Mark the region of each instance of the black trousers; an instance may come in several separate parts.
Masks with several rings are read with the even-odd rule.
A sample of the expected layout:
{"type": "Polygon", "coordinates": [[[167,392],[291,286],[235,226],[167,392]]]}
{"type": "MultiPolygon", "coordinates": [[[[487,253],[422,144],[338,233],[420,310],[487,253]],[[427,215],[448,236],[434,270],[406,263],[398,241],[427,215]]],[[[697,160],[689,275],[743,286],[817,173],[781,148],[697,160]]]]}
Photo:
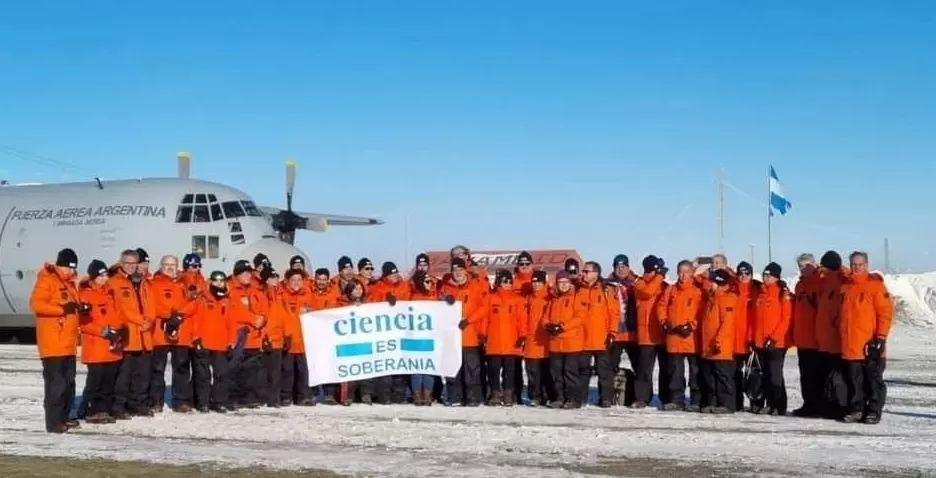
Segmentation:
{"type": "Polygon", "coordinates": [[[745,390],[744,381],[744,368],[747,362],[748,354],[734,354],[735,371],[733,377],[734,382],[736,410],[744,410],[744,405],[745,390]]]}
{"type": "Polygon", "coordinates": [[[514,363],[513,385],[514,401],[519,404],[522,403],[522,395],[524,387],[524,363],[523,358],[519,356],[514,358],[515,364],[514,363]]]}
{"type": "Polygon", "coordinates": [[[193,378],[195,405],[200,408],[205,407],[214,407],[228,404],[229,398],[230,376],[228,369],[228,358],[226,352],[218,351],[200,350],[202,351],[193,351],[194,358],[193,363],[193,378]]]}
{"type": "Polygon", "coordinates": [[[583,381],[587,383],[589,377],[582,377],[582,362],[586,362],[589,357],[583,352],[575,353],[550,353],[549,360],[550,374],[555,384],[557,402],[564,402],[581,403],[582,396],[581,393],[583,381]]]}
{"type": "Polygon", "coordinates": [[[46,429],[50,433],[54,427],[63,424],[69,420],[69,413],[76,394],[75,384],[76,370],[76,356],[65,356],[63,357],[51,357],[41,359],[42,363],[44,386],[44,410],[46,429]]]}
{"type": "Polygon", "coordinates": [[[118,374],[115,391],[115,399],[114,408],[115,412],[138,412],[149,407],[149,396],[150,382],[152,375],[152,353],[147,351],[139,351],[135,352],[125,352],[118,374]]]}
{"type": "Polygon", "coordinates": [[[515,393],[514,387],[516,386],[515,376],[518,357],[514,356],[496,355],[488,355],[488,362],[487,374],[488,382],[488,388],[492,393],[506,391],[511,394],[515,393]]]}
{"type": "Polygon", "coordinates": [[[705,386],[701,387],[705,395],[701,401],[707,406],[720,407],[724,407],[737,412],[737,407],[734,376],[735,372],[735,360],[710,360],[700,359],[700,369],[702,380],[705,386]]]}
{"type": "Polygon", "coordinates": [[[387,404],[392,403],[393,380],[393,376],[382,376],[358,382],[358,389],[362,397],[366,395],[371,397],[371,399],[379,403],[387,404]]]}
{"type": "Polygon", "coordinates": [[[636,401],[641,401],[649,404],[653,394],[653,378],[654,364],[657,363],[658,373],[658,386],[661,403],[670,403],[669,380],[667,353],[664,345],[639,345],[638,350],[637,367],[635,381],[635,395],[636,401]]]}
{"type": "MultiPolygon", "coordinates": [[[[583,378],[581,394],[583,403],[589,403],[590,380],[592,375],[592,362],[594,362],[594,369],[598,379],[598,388],[599,400],[602,402],[612,402],[614,394],[614,378],[618,365],[612,360],[613,349],[608,349],[601,351],[586,351],[581,365],[582,369],[580,374],[583,378]]],[[[619,363],[620,359],[620,352],[617,356],[619,363]]]]}
{"type": "Polygon", "coordinates": [[[193,401],[193,390],[191,380],[191,348],[183,346],[159,346],[154,349],[152,357],[152,375],[150,380],[149,399],[149,404],[154,407],[163,407],[166,389],[165,372],[171,354],[172,379],[171,383],[172,391],[171,395],[172,401],[171,406],[176,407],[184,404],[191,405],[193,401]]]}
{"type": "Polygon", "coordinates": [[[483,399],[482,391],[481,354],[480,347],[463,347],[462,352],[462,365],[455,377],[446,377],[447,402],[452,403],[480,403],[483,399]]]}
{"type": "Polygon", "coordinates": [[[549,371],[549,359],[532,359],[528,358],[524,361],[527,378],[527,384],[528,394],[531,404],[544,404],[548,401],[552,401],[556,399],[555,385],[552,380],[552,377],[549,371]]]}
{"type": "Polygon", "coordinates": [[[268,352],[262,352],[261,376],[260,379],[261,389],[259,393],[260,400],[271,406],[279,406],[282,371],[282,350],[273,350],[268,352]]]}
{"type": "MultiPolygon", "coordinates": [[[[840,355],[826,352],[819,352],[817,356],[818,370],[822,383],[822,399],[820,412],[824,418],[836,419],[842,417],[847,410],[848,400],[847,387],[843,375],[844,365],[840,355]]],[[[817,376],[817,381],[821,380],[817,376]]]]}
{"type": "Polygon", "coordinates": [[[685,392],[687,383],[686,376],[686,369],[685,365],[688,361],[688,384],[690,391],[690,405],[701,406],[701,392],[699,384],[699,357],[695,354],[667,353],[667,370],[669,373],[668,383],[669,397],[670,401],[664,403],[675,403],[681,405],[685,405],[685,392]]]}
{"type": "Polygon", "coordinates": [[[614,367],[614,373],[617,374],[621,369],[620,363],[622,356],[626,353],[632,370],[636,375],[637,368],[637,364],[639,360],[639,345],[635,342],[614,342],[609,350],[610,356],[610,361],[614,367]]]}
{"type": "Polygon", "coordinates": [[[798,366],[800,377],[801,392],[803,400],[803,407],[806,411],[813,412],[820,412],[822,408],[822,401],[824,378],[821,374],[822,366],[819,362],[821,361],[821,354],[817,350],[797,348],[798,366]]]}
{"type": "Polygon", "coordinates": [[[241,362],[237,365],[231,385],[229,396],[230,401],[238,404],[247,405],[252,405],[259,404],[262,398],[262,394],[263,364],[263,352],[259,349],[248,349],[244,351],[241,362]]]}
{"type": "Polygon", "coordinates": [[[314,398],[314,394],[312,388],[308,386],[309,380],[307,362],[304,354],[300,354],[284,353],[282,360],[282,373],[280,393],[281,401],[286,402],[297,403],[314,398]]]}
{"type": "Polygon", "coordinates": [[[83,403],[87,410],[87,414],[90,416],[103,413],[112,414],[115,397],[115,391],[117,378],[120,368],[121,362],[119,361],[104,363],[97,363],[87,364],[87,375],[84,390],[82,395],[83,399],[83,403]]]}
{"type": "Polygon", "coordinates": [[[772,350],[760,349],[755,349],[763,369],[763,400],[752,403],[752,407],[758,408],[766,406],[777,411],[783,415],[787,409],[787,395],[785,385],[785,380],[783,374],[783,368],[787,349],[783,348],[776,348],[772,350]]]}
{"type": "Polygon", "coordinates": [[[845,361],[844,377],[848,393],[848,413],[873,413],[880,416],[886,400],[886,384],[883,379],[883,375],[886,365],[886,358],[872,359],[868,358],[862,361],[845,361]]]}
{"type": "Polygon", "coordinates": [[[407,393],[410,387],[410,375],[393,375],[391,378],[391,388],[390,399],[392,403],[399,404],[406,402],[407,393]]]}

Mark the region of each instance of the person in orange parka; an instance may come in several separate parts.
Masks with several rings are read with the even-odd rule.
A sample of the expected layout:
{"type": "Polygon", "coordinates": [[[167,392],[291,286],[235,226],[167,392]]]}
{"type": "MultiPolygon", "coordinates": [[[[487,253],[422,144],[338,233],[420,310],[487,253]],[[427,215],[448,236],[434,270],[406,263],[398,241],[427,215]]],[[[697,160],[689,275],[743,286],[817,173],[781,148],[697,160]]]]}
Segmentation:
{"type": "Polygon", "coordinates": [[[585,337],[584,319],[586,310],[576,298],[572,276],[565,270],[560,270],[556,275],[555,284],[556,288],[555,295],[550,298],[545,315],[546,324],[544,328],[549,335],[549,360],[550,374],[555,385],[556,397],[548,406],[554,409],[562,408],[569,409],[581,408],[583,404],[581,395],[582,381],[587,382],[587,377],[582,376],[582,363],[586,361],[586,356],[584,351],[585,337]]]}
{"type": "Polygon", "coordinates": [[[202,266],[201,257],[196,253],[189,253],[184,256],[182,263],[183,270],[181,274],[181,279],[186,287],[189,299],[194,300],[199,294],[207,294],[208,290],[208,284],[202,272],[202,266]]]}
{"type": "MultiPolygon", "coordinates": [[[[626,353],[633,373],[636,374],[639,355],[639,346],[637,340],[637,303],[634,286],[638,278],[630,267],[628,255],[618,254],[612,259],[613,272],[605,279],[605,283],[613,288],[619,306],[619,310],[617,330],[612,347],[609,351],[611,364],[615,367],[614,374],[619,373],[622,354],[626,353]]],[[[625,405],[633,406],[633,389],[627,390],[629,396],[625,405]]]]}
{"type": "Polygon", "coordinates": [[[487,338],[485,351],[488,358],[488,381],[490,392],[487,405],[498,405],[511,406],[515,404],[514,381],[515,368],[519,363],[526,340],[527,317],[522,296],[514,291],[512,274],[507,270],[501,270],[496,274],[494,291],[489,295],[489,309],[488,316],[480,333],[487,338]]]}
{"type": "Polygon", "coordinates": [[[662,328],[666,334],[667,363],[669,392],[669,401],[663,403],[663,411],[677,410],[700,411],[702,395],[699,386],[699,344],[700,340],[699,323],[704,309],[704,295],[702,289],[694,280],[694,271],[691,261],[684,260],[677,263],[678,282],[667,289],[658,305],[658,314],[662,328]],[[686,361],[689,365],[689,374],[690,403],[688,408],[685,404],[686,375],[685,366],[686,361]]]}
{"type": "Polygon", "coordinates": [[[845,381],[848,387],[848,410],[842,420],[851,423],[859,421],[869,424],[879,424],[886,397],[886,386],[883,376],[886,363],[886,342],[891,328],[894,311],[894,305],[882,276],[876,273],[869,273],[868,254],[857,250],[849,256],[851,275],[842,287],[841,324],[840,328],[845,381]]]}
{"type": "Polygon", "coordinates": [[[749,345],[751,341],[750,335],[749,324],[754,314],[754,302],[753,298],[760,286],[758,281],[753,280],[753,266],[745,261],[741,261],[736,268],[736,280],[735,285],[738,301],[734,316],[734,332],[733,351],[735,363],[734,384],[736,410],[744,410],[745,389],[744,368],[751,352],[749,345]]]}
{"type": "Polygon", "coordinates": [[[232,348],[232,359],[230,364],[234,378],[229,396],[230,402],[228,408],[236,409],[241,407],[256,408],[260,406],[260,400],[266,398],[263,394],[263,375],[262,371],[263,359],[264,328],[269,320],[269,304],[266,294],[257,284],[253,268],[247,260],[239,260],[234,264],[232,278],[229,284],[229,301],[231,308],[229,315],[229,344],[232,348]]]}
{"type": "Polygon", "coordinates": [[[80,315],[82,352],[82,361],[87,367],[87,375],[84,388],[82,408],[86,411],[88,423],[112,423],[116,421],[111,414],[117,377],[123,356],[122,343],[126,329],[117,312],[113,293],[108,285],[108,266],[100,260],[92,260],[87,268],[88,276],[79,283],[79,292],[82,303],[88,304],[87,313],[80,315]]]}
{"type": "MultiPolygon", "coordinates": [[[[350,406],[353,402],[356,393],[360,391],[360,399],[362,403],[372,405],[374,392],[373,381],[369,380],[357,380],[334,384],[326,384],[324,403],[328,405],[336,405],[340,402],[343,406],[350,406]]],[[[353,278],[350,282],[346,283],[338,301],[338,306],[342,307],[367,303],[366,288],[362,281],[367,279],[358,276],[353,278]]]]}
{"type": "Polygon", "coordinates": [[[840,419],[847,411],[847,389],[842,372],[840,318],[842,284],[848,279],[849,271],[843,266],[841,256],[835,250],[828,250],[821,258],[817,290],[816,337],[819,353],[817,357],[817,383],[823,382],[821,414],[825,419],[840,419]]]}
{"type": "Polygon", "coordinates": [[[462,333],[462,365],[456,377],[446,377],[446,405],[454,405],[463,401],[466,406],[479,406],[483,400],[481,378],[481,353],[486,341],[483,332],[486,328],[485,323],[489,309],[489,292],[486,279],[483,283],[470,277],[465,260],[457,257],[451,260],[451,274],[440,285],[440,296],[446,303],[453,304],[457,301],[462,302],[462,320],[458,323],[462,333]]]}
{"type": "Polygon", "coordinates": [[[635,382],[635,400],[633,407],[639,409],[644,408],[650,403],[653,392],[653,374],[655,361],[658,367],[658,389],[661,402],[667,403],[669,394],[665,338],[661,324],[658,305],[669,285],[665,281],[667,270],[664,260],[653,255],[648,255],[642,261],[643,275],[634,282],[634,295],[637,302],[636,308],[637,312],[636,331],[639,350],[635,382]]]}
{"type": "Polygon", "coordinates": [[[75,282],[75,271],[78,265],[78,257],[74,250],[66,248],[58,252],[55,264],[45,264],[39,271],[30,299],[30,309],[36,317],[37,346],[43,369],[45,426],[48,433],[62,433],[79,426],[77,421],[69,420],[69,411],[75,396],[76,361],[78,342],[79,314],[82,308],[75,282]]]}
{"type": "Polygon", "coordinates": [[[598,378],[599,406],[605,408],[612,406],[614,391],[614,375],[618,365],[610,362],[610,351],[617,333],[620,315],[620,307],[614,289],[601,280],[601,265],[594,261],[587,261],[582,268],[582,276],[576,291],[576,300],[585,307],[585,339],[584,350],[588,356],[582,364],[586,384],[582,388],[582,403],[587,404],[589,400],[589,387],[586,383],[590,381],[592,359],[598,378]]]}
{"type": "Polygon", "coordinates": [[[527,384],[530,406],[534,407],[547,404],[556,398],[555,388],[549,372],[549,335],[545,327],[548,321],[547,312],[550,296],[547,284],[547,272],[540,270],[533,273],[531,279],[530,290],[523,296],[527,321],[525,346],[523,350],[524,363],[527,377],[527,384]]]}
{"type": "Polygon", "coordinates": [[[150,381],[149,402],[156,412],[162,412],[166,386],[165,379],[165,370],[171,353],[172,383],[172,411],[185,413],[192,412],[194,399],[191,381],[191,354],[192,322],[189,320],[195,309],[195,305],[178,270],[178,260],[175,256],[167,255],[160,259],[160,270],[155,273],[149,284],[156,320],[152,333],[154,348],[152,359],[152,375],[150,381]]]}
{"type": "Polygon", "coordinates": [[[108,283],[114,293],[117,311],[127,328],[127,339],[124,345],[124,356],[118,376],[115,392],[114,415],[116,419],[126,419],[130,414],[140,416],[154,416],[154,410],[149,402],[149,391],[152,374],[153,331],[156,314],[149,284],[149,280],[144,273],[140,271],[140,254],[137,250],[129,249],[121,252],[120,263],[110,269],[108,283]]]}
{"type": "MultiPolygon", "coordinates": [[[[414,273],[409,284],[410,296],[404,300],[421,301],[439,301],[438,291],[432,278],[426,271],[418,268],[414,273]]],[[[412,390],[413,398],[413,404],[417,406],[432,406],[435,381],[435,376],[424,374],[412,374],[410,377],[410,386],[412,390]]],[[[417,257],[417,266],[419,265],[417,257]]]]}
{"type": "MultiPolygon", "coordinates": [[[[382,264],[381,277],[373,282],[367,291],[367,302],[372,303],[387,302],[392,308],[398,300],[406,300],[411,294],[409,282],[403,279],[395,263],[387,261],[382,264]]],[[[410,380],[410,375],[395,374],[397,375],[379,377],[371,379],[369,384],[372,388],[379,403],[386,404],[392,403],[397,404],[405,403],[407,390],[410,380]]]]}
{"type": "Polygon", "coordinates": [[[218,413],[226,413],[230,390],[234,376],[228,365],[228,352],[231,334],[229,328],[233,322],[226,275],[223,271],[214,271],[210,275],[206,292],[195,299],[195,310],[192,316],[193,372],[193,385],[196,406],[199,412],[214,411],[218,413]]]}
{"type": "Polygon", "coordinates": [[[329,283],[330,275],[328,269],[320,268],[314,271],[314,277],[311,285],[306,282],[304,271],[293,269],[285,273],[285,285],[281,297],[288,312],[284,325],[284,344],[280,399],[280,405],[285,406],[293,404],[304,406],[314,406],[316,393],[309,387],[308,368],[304,338],[301,325],[300,316],[307,311],[322,310],[338,306],[339,292],[329,283]]]}
{"type": "Polygon", "coordinates": [[[804,253],[799,255],[797,260],[800,276],[795,287],[792,320],[792,343],[797,349],[798,366],[800,374],[801,393],[803,398],[803,406],[792,412],[795,417],[816,417],[821,416],[824,377],[816,373],[821,370],[816,333],[816,319],[818,300],[818,288],[820,279],[813,254],[804,253]]]}
{"type": "Polygon", "coordinates": [[[260,276],[262,283],[261,289],[264,293],[268,304],[267,322],[262,328],[263,339],[261,345],[262,356],[260,377],[261,390],[260,399],[265,401],[267,407],[276,408],[280,407],[284,330],[286,317],[289,313],[281,299],[280,275],[271,268],[266,268],[261,271],[260,276]]]}
{"type": "Polygon", "coordinates": [[[710,279],[715,288],[706,292],[707,296],[701,327],[700,353],[701,357],[701,376],[704,384],[702,388],[707,396],[702,399],[705,406],[701,409],[702,413],[726,414],[736,412],[734,382],[734,335],[735,319],[738,303],[735,280],[727,269],[718,269],[713,272],[710,279]]]}
{"type": "Polygon", "coordinates": [[[790,344],[790,327],[793,304],[791,293],[781,278],[782,268],[777,263],[771,262],[765,267],[762,277],[762,285],[755,299],[755,312],[751,330],[752,343],[764,370],[763,389],[763,399],[752,403],[751,413],[785,416],[787,406],[787,396],[783,374],[783,367],[787,350],[790,344]]]}

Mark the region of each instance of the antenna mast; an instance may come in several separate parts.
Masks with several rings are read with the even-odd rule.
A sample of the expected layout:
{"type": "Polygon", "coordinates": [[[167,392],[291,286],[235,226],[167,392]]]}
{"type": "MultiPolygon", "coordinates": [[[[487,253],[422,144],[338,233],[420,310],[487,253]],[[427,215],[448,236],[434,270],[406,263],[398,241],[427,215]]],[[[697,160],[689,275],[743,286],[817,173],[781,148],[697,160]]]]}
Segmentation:
{"type": "Polygon", "coordinates": [[[724,254],[725,218],[724,175],[724,167],[719,168],[718,179],[718,189],[719,211],[719,228],[718,249],[719,253],[724,254]]]}
{"type": "Polygon", "coordinates": [[[889,243],[887,238],[884,238],[884,266],[885,274],[891,274],[890,263],[890,258],[889,243]]]}

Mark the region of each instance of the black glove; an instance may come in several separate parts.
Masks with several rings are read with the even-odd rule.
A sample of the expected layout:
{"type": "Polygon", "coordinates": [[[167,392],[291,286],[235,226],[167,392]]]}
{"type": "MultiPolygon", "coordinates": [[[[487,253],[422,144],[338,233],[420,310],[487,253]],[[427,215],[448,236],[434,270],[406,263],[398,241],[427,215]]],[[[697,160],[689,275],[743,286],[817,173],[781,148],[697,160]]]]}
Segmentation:
{"type": "Polygon", "coordinates": [[[162,328],[168,341],[174,342],[174,341],[178,340],[178,333],[182,320],[181,316],[175,311],[173,311],[168,318],[162,322],[162,328]]]}
{"type": "Polygon", "coordinates": [[[262,342],[262,351],[266,353],[269,352],[273,351],[273,346],[271,341],[268,336],[264,336],[262,342]]]}
{"type": "Polygon", "coordinates": [[[80,302],[82,303],[79,303],[79,307],[78,311],[81,316],[85,317],[89,316],[92,310],[92,305],[84,302],[80,302]]]}
{"type": "Polygon", "coordinates": [[[665,320],[663,326],[663,330],[665,334],[670,334],[674,333],[672,324],[669,320],[665,320]]]}
{"type": "Polygon", "coordinates": [[[875,337],[866,343],[864,350],[865,357],[874,360],[878,360],[882,358],[884,354],[886,346],[886,340],[881,337],[875,337]]]}
{"type": "Polygon", "coordinates": [[[613,344],[615,339],[615,334],[611,333],[607,334],[605,342],[606,348],[610,348],[613,344]]]}
{"type": "Polygon", "coordinates": [[[196,352],[201,352],[203,351],[203,347],[201,338],[194,338],[192,342],[193,347],[196,352]]]}
{"type": "Polygon", "coordinates": [[[68,302],[62,305],[64,315],[71,314],[78,312],[80,309],[80,304],[76,302],[68,302]]]}
{"type": "Polygon", "coordinates": [[[120,335],[117,330],[110,327],[106,325],[102,333],[103,337],[111,343],[112,345],[120,339],[120,335]]]}
{"type": "Polygon", "coordinates": [[[122,326],[116,330],[120,337],[121,342],[125,344],[129,341],[129,330],[126,326],[122,326]]]}
{"type": "Polygon", "coordinates": [[[526,338],[524,337],[519,337],[514,344],[515,348],[524,348],[526,343],[526,338]]]}
{"type": "Polygon", "coordinates": [[[284,338],[283,351],[287,353],[290,349],[292,344],[292,335],[286,335],[284,338]]]}
{"type": "Polygon", "coordinates": [[[481,347],[485,347],[487,338],[486,335],[480,335],[479,333],[478,338],[479,344],[481,347]]]}
{"type": "Polygon", "coordinates": [[[391,307],[396,305],[397,299],[395,295],[392,294],[394,293],[388,292],[385,297],[386,302],[387,302],[391,307]]]}
{"type": "Polygon", "coordinates": [[[443,295],[441,299],[449,305],[453,305],[455,302],[455,297],[451,295],[443,295]]]}
{"type": "Polygon", "coordinates": [[[547,333],[548,334],[552,336],[558,335],[559,325],[560,324],[552,323],[548,323],[544,325],[544,329],[547,333]]]}
{"type": "Polygon", "coordinates": [[[463,330],[468,326],[468,322],[467,319],[462,319],[459,323],[458,325],[459,329],[463,330]]]}
{"type": "Polygon", "coordinates": [[[109,343],[109,350],[112,351],[121,350],[124,345],[124,337],[126,334],[126,328],[114,329],[108,326],[104,328],[103,336],[109,343]]]}
{"type": "Polygon", "coordinates": [[[682,337],[687,339],[691,335],[693,331],[693,327],[689,324],[683,324],[676,328],[676,333],[682,337]]]}
{"type": "Polygon", "coordinates": [[[766,350],[771,351],[775,349],[776,342],[775,341],[772,337],[768,336],[765,341],[765,348],[766,350]]]}

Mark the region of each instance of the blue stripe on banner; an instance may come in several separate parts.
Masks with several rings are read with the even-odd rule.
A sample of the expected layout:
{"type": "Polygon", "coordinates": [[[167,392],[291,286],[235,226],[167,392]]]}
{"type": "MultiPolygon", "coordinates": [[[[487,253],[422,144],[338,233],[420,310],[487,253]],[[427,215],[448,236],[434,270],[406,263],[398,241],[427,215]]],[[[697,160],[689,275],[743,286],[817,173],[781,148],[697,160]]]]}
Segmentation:
{"type": "Polygon", "coordinates": [[[417,352],[430,352],[434,351],[434,340],[430,339],[410,339],[402,338],[400,342],[400,347],[402,351],[417,352]]]}
{"type": "Polygon", "coordinates": [[[770,196],[771,207],[782,215],[784,215],[788,212],[791,207],[791,203],[785,198],[771,191],[770,196]]]}
{"type": "Polygon", "coordinates": [[[369,342],[364,342],[362,343],[356,343],[337,345],[336,348],[336,353],[337,357],[352,357],[366,355],[373,355],[373,343],[369,342]]]}

